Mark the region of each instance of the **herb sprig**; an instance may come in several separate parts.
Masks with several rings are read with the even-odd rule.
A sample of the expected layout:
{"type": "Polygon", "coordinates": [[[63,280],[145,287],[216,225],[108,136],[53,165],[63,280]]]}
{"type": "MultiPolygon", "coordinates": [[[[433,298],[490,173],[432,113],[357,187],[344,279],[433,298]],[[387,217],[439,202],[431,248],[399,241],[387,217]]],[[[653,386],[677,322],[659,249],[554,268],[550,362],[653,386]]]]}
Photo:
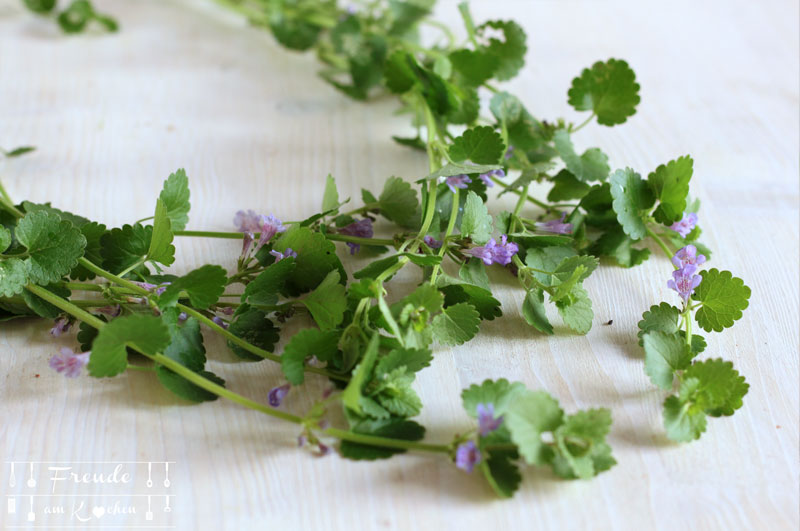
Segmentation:
{"type": "MultiPolygon", "coordinates": [[[[665,435],[676,441],[697,440],[706,429],[707,418],[733,415],[749,387],[729,361],[696,358],[707,348],[705,338],[693,333],[693,321],[707,333],[731,327],[747,306],[751,290],[728,271],[699,270],[711,253],[699,240],[698,201],[688,198],[694,160],[685,155],[658,167],[645,177],[630,168],[613,170],[601,148],[578,149],[572,136],[593,122],[611,128],[633,117],[640,100],[635,74],[624,60],[598,61],[575,77],[567,93],[570,106],[589,115],[580,122],[536,119],[516,96],[495,87],[523,69],[527,49],[524,30],[512,20],[475,23],[466,4],[458,6],[468,38],[460,43],[450,29],[429,17],[433,1],[373,1],[342,9],[333,0],[220,0],[293,50],[313,50],[325,66],[319,76],[347,96],[365,101],[378,92],[394,93],[418,135],[394,138],[399,144],[427,152],[430,170],[413,183],[391,176],[379,194],[362,189],[362,206],[347,211],[332,176],[326,178],[320,212],[292,223],[249,211],[235,215],[236,232],[189,230],[190,193],[186,173],[179,169],[166,180],[150,218],[114,229],[45,204],[14,203],[0,186],[0,305],[3,320],[32,315],[56,320],[51,333],[59,336],[79,321],[79,352],[63,351],[52,358],[51,367],[73,377],[85,366],[92,377],[111,377],[127,370],[150,371],[169,390],[186,401],[201,402],[222,397],[300,427],[298,442],[324,454],[336,438],[340,455],[355,460],[383,459],[408,450],[441,453],[468,473],[478,468],[499,497],[511,496],[521,483],[520,464],[547,466],[563,478],[590,478],[616,464],[606,438],[612,423],[609,409],[592,409],[566,414],[552,395],[503,379],[472,385],[461,393],[465,412],[476,421],[473,429],[441,444],[421,442],[426,429],[413,420],[423,405],[413,386],[416,374],[431,363],[435,344],[458,346],[477,336],[481,321],[502,317],[501,303],[494,297],[487,267],[501,267],[516,277],[525,294],[521,312],[532,333],[555,334],[544,300],[553,305],[564,324],[578,334],[589,333],[595,316],[585,283],[603,259],[630,268],[650,257],[649,241],[662,250],[675,266],[670,283],[682,305],[663,302],[645,312],[639,324],[645,371],[655,386],[671,393],[664,402],[665,435]],[[223,379],[207,370],[202,327],[223,336],[242,360],[279,362],[287,383],[265,392],[269,406],[227,390],[223,379]],[[233,270],[210,263],[181,276],[163,272],[175,263],[175,237],[241,238],[243,247],[233,270]],[[303,417],[285,413],[280,406],[309,373],[330,379],[332,386],[303,417]],[[375,260],[349,278],[337,254],[336,242],[375,260]],[[391,279],[405,267],[417,267],[423,276],[414,290],[402,297],[392,291],[391,279]],[[284,322],[303,314],[316,325],[292,335],[280,356],[274,352],[284,322]],[[491,214],[487,205],[493,187],[518,195],[514,210],[491,214]],[[347,428],[331,427],[325,417],[332,406],[343,407],[347,428]],[[393,225],[395,233],[375,238],[372,223],[381,216],[393,225]],[[432,46],[419,38],[420,26],[430,26],[442,34],[432,46]],[[528,194],[534,183],[551,185],[545,199],[528,194]],[[487,115],[481,108],[480,91],[491,92],[487,115]]],[[[115,31],[116,23],[76,0],[57,19],[66,32],[82,31],[92,19],[115,31]]],[[[56,2],[24,1],[35,13],[52,13],[56,2]]],[[[22,155],[31,147],[4,152],[6,156],[22,155]]]]}

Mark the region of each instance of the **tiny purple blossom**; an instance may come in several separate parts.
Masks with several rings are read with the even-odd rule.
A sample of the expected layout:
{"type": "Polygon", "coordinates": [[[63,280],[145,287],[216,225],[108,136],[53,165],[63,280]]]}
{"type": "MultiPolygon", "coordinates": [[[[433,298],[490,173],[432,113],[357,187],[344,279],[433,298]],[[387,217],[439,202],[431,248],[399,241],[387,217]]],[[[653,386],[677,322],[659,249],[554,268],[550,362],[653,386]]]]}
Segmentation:
{"type": "Polygon", "coordinates": [[[263,221],[259,229],[260,234],[256,249],[257,250],[272,239],[277,233],[281,233],[286,231],[286,228],[278,218],[271,214],[269,216],[263,217],[263,221]]]}
{"type": "Polygon", "coordinates": [[[511,261],[512,257],[517,253],[519,249],[517,244],[512,242],[507,242],[507,235],[502,235],[499,245],[493,237],[486,245],[466,250],[465,253],[479,258],[487,265],[491,265],[495,263],[502,265],[508,265],[511,261]]]}
{"type": "Polygon", "coordinates": [[[332,451],[332,449],[328,446],[320,442],[318,443],[319,455],[321,456],[325,456],[329,455],[332,451]]]}
{"type": "Polygon", "coordinates": [[[559,220],[550,220],[546,222],[539,222],[535,223],[536,228],[541,231],[559,234],[571,234],[574,226],[570,223],[564,223],[567,214],[563,211],[559,220]]]}
{"type": "Polygon", "coordinates": [[[457,467],[471,474],[475,465],[481,462],[481,454],[473,440],[470,440],[458,446],[456,453],[455,463],[457,467]]]}
{"type": "MultiPolygon", "coordinates": [[[[338,230],[339,233],[351,236],[363,238],[373,238],[373,231],[372,220],[368,218],[364,218],[343,227],[338,230]]],[[[360,244],[351,242],[347,242],[351,255],[356,254],[360,249],[360,244]]]]}
{"type": "Polygon", "coordinates": [[[459,175],[451,176],[446,178],[445,182],[452,192],[455,193],[457,188],[460,189],[466,189],[468,184],[472,182],[470,178],[465,174],[461,174],[459,175]]]}
{"type": "Polygon", "coordinates": [[[283,385],[275,387],[270,390],[268,394],[268,401],[269,405],[275,408],[279,407],[290,390],[291,384],[287,383],[283,385]]]}
{"type": "Polygon", "coordinates": [[[178,320],[179,322],[183,322],[187,320],[188,318],[188,314],[184,312],[181,312],[178,316],[178,320]]]}
{"type": "Polygon", "coordinates": [[[689,298],[693,293],[695,288],[700,284],[702,277],[695,274],[697,270],[696,266],[692,264],[688,264],[672,273],[673,278],[668,281],[667,286],[675,291],[681,296],[686,304],[689,298]]]}
{"type": "Polygon", "coordinates": [[[233,222],[239,232],[250,232],[252,233],[260,231],[261,227],[266,220],[265,216],[258,214],[251,210],[244,211],[240,210],[235,215],[233,222]]]}
{"type": "Polygon", "coordinates": [[[696,247],[690,244],[678,250],[672,258],[672,262],[677,268],[681,268],[688,264],[696,265],[698,266],[702,264],[706,261],[706,257],[702,254],[698,255],[696,247]]]}
{"type": "Polygon", "coordinates": [[[505,173],[503,169],[496,169],[479,175],[479,177],[484,183],[488,187],[492,187],[495,185],[491,178],[493,176],[501,179],[505,177],[505,173]]]}
{"type": "Polygon", "coordinates": [[[249,253],[254,240],[254,236],[253,232],[249,231],[245,231],[243,238],[243,244],[241,253],[240,257],[243,259],[247,257],[249,253]]]}
{"type": "Polygon", "coordinates": [[[504,157],[506,161],[507,160],[510,159],[513,155],[514,149],[515,149],[513,145],[509,145],[504,157]]]}
{"type": "Polygon", "coordinates": [[[214,316],[212,319],[213,322],[219,326],[224,329],[228,329],[229,323],[222,319],[218,316],[214,316]]]}
{"type": "Polygon", "coordinates": [[[228,316],[232,315],[235,313],[235,309],[232,307],[223,307],[225,308],[220,308],[218,311],[228,316]]]}
{"type": "Polygon", "coordinates": [[[696,213],[688,213],[690,214],[685,214],[681,220],[672,224],[670,227],[670,229],[678,233],[685,238],[695,227],[698,221],[698,217],[696,213]]]}
{"type": "Polygon", "coordinates": [[[427,236],[425,236],[423,240],[425,244],[429,247],[433,249],[437,249],[441,248],[442,244],[442,241],[437,240],[428,234],[427,236]]]}
{"type": "Polygon", "coordinates": [[[72,350],[66,347],[62,347],[59,354],[54,355],[49,361],[49,366],[53,369],[69,378],[74,378],[80,375],[82,369],[89,361],[90,352],[80,353],[76,353],[72,350]]]}
{"type": "Polygon", "coordinates": [[[498,429],[503,422],[503,416],[495,418],[494,413],[494,407],[492,403],[485,405],[481,403],[476,406],[480,436],[485,436],[489,433],[498,429]]]}
{"type": "Polygon", "coordinates": [[[65,333],[69,330],[72,325],[72,321],[65,317],[60,317],[55,321],[54,326],[50,329],[50,334],[55,337],[58,337],[65,333]]]}
{"type": "Polygon", "coordinates": [[[271,250],[269,254],[276,258],[275,262],[277,262],[288,257],[297,258],[297,253],[290,248],[288,248],[282,253],[275,250],[271,250]]]}

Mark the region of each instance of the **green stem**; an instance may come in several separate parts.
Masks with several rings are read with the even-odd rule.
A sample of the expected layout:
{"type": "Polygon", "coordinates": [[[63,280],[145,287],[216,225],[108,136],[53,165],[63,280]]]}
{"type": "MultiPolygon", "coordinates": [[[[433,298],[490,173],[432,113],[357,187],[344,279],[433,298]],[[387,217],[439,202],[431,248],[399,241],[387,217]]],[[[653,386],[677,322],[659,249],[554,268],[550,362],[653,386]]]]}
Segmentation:
{"type": "MultiPolygon", "coordinates": [[[[335,241],[349,242],[364,245],[371,245],[376,246],[381,245],[394,246],[395,241],[391,239],[369,238],[365,238],[335,233],[325,233],[325,237],[330,240],[335,241]]],[[[217,238],[228,239],[242,239],[245,233],[237,232],[205,231],[176,231],[172,233],[176,236],[217,238]]],[[[254,235],[257,240],[259,234],[256,232],[254,235]]]]}
{"type": "Polygon", "coordinates": [[[102,328],[106,323],[100,319],[48,290],[33,284],[29,284],[25,287],[28,291],[70,314],[85,322],[96,329],[102,328]]]}
{"type": "MultiPolygon", "coordinates": [[[[459,190],[457,187],[453,195],[450,216],[445,234],[442,240],[442,245],[438,252],[438,256],[443,257],[447,249],[447,239],[452,233],[454,229],[459,207],[459,190]]],[[[436,264],[434,267],[431,275],[430,284],[435,285],[436,280],[441,264],[436,264]]]]}
{"type": "Polygon", "coordinates": [[[424,443],[385,438],[377,436],[356,433],[335,428],[329,428],[321,432],[325,435],[358,443],[384,447],[389,448],[400,448],[404,449],[442,453],[450,453],[450,445],[424,443]]]}
{"type": "Polygon", "coordinates": [[[123,277],[127,274],[136,269],[140,266],[144,264],[146,260],[146,257],[143,257],[118,274],[119,277],[123,277]]]}
{"type": "MultiPolygon", "coordinates": [[[[646,230],[647,234],[659,245],[664,252],[667,258],[672,258],[675,253],[668,246],[661,237],[657,234],[647,225],[646,230]]],[[[673,263],[673,268],[677,269],[673,263]]]]}
{"type": "Polygon", "coordinates": [[[595,118],[596,115],[593,111],[590,116],[583,122],[577,126],[573,128],[570,129],[570,132],[573,133],[578,131],[587,125],[595,118]]]}
{"type": "Polygon", "coordinates": [[[157,369],[154,367],[146,366],[142,366],[138,365],[128,364],[127,366],[127,370],[131,370],[147,372],[153,372],[157,369]]]}
{"type": "Polygon", "coordinates": [[[391,239],[369,238],[358,237],[335,233],[325,233],[325,237],[329,240],[353,243],[362,245],[375,246],[383,245],[392,247],[395,245],[395,241],[391,239]]]}
{"type": "Polygon", "coordinates": [[[523,206],[524,206],[526,197],[528,196],[529,184],[524,186],[520,192],[519,197],[514,209],[509,232],[514,234],[516,231],[516,223],[523,206]]]}
{"type": "Polygon", "coordinates": [[[516,189],[511,189],[510,185],[502,181],[498,178],[493,176],[491,178],[493,182],[513,193],[520,196],[523,196],[530,202],[545,209],[547,212],[551,212],[555,210],[558,205],[551,205],[535,198],[535,197],[525,194],[521,191],[516,189]]]}

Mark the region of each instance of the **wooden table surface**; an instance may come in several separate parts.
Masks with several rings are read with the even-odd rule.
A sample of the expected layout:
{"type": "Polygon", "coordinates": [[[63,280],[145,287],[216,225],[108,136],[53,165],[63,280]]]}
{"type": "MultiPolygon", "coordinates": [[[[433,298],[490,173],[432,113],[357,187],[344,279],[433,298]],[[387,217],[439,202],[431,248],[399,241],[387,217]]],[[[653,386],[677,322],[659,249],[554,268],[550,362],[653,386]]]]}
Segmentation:
{"type": "MultiPolygon", "coordinates": [[[[684,446],[668,442],[661,424],[662,393],[647,380],[635,325],[649,305],[674,298],[665,285],[671,268],[661,256],[631,270],[605,265],[586,283],[595,306],[595,326],[588,335],[539,336],[520,321],[521,291],[502,288],[503,319],[483,323],[481,335],[462,347],[436,349],[434,365],[420,374],[416,385],[425,405],[421,419],[432,441],[442,441],[470,424],[460,405],[459,390],[488,377],[516,379],[553,393],[567,410],[602,405],[614,412],[610,443],[620,464],[592,481],[561,481],[544,470],[526,469],[523,486],[512,501],[497,501],[481,477],[470,477],[439,457],[409,454],[378,463],[353,463],[332,455],[321,459],[294,447],[297,429],[224,401],[197,406],[181,405],[148,374],[126,374],[110,380],[66,379],[48,369],[47,360],[62,345],[74,346],[74,336],[53,340],[44,321],[3,323],[0,338],[0,451],[4,461],[16,461],[17,486],[9,486],[10,463],[3,464],[0,494],[19,496],[16,516],[0,512],[5,525],[57,525],[57,514],[26,522],[28,461],[171,461],[172,513],[156,515],[179,529],[542,529],[798,529],[798,2],[697,1],[647,2],[494,0],[472,2],[476,19],[515,17],[529,30],[527,67],[510,86],[538,117],[583,120],[565,104],[571,78],[596,60],[619,56],[633,65],[642,87],[639,111],[628,123],[613,128],[591,125],[574,138],[580,147],[601,146],[615,167],[631,166],[643,173],[688,152],[695,158],[693,193],[701,198],[704,240],[714,251],[712,266],[731,270],[753,289],[750,306],[733,330],[709,336],[708,356],[730,358],[751,384],[742,409],[732,418],[711,420],[702,440],[684,446]]],[[[65,37],[49,24],[24,12],[14,0],[1,0],[0,5],[0,147],[34,144],[38,151],[2,166],[2,178],[15,200],[48,201],[114,227],[150,215],[162,180],[178,167],[186,167],[192,191],[190,229],[231,230],[234,211],[247,207],[291,219],[314,212],[320,203],[324,176],[333,173],[342,193],[357,197],[360,187],[376,188],[391,174],[414,180],[426,172],[424,157],[394,144],[389,137],[408,128],[389,97],[366,104],[349,101],[317,78],[315,57],[284,52],[266,32],[247,27],[238,17],[201,0],[96,2],[122,22],[120,34],[65,37]]],[[[274,363],[237,363],[221,341],[207,337],[211,367],[236,391],[261,401],[282,376],[274,363]]],[[[176,273],[209,262],[233,267],[240,248],[236,242],[181,239],[176,273]]],[[[289,411],[303,411],[325,387],[316,377],[289,398],[289,411]]],[[[439,19],[458,25],[455,1],[438,7],[439,19]]],[[[105,486],[71,485],[66,492],[103,494],[105,486]]],[[[46,473],[36,469],[42,491],[47,493],[46,473]]],[[[139,484],[148,472],[133,464],[139,484]]]]}

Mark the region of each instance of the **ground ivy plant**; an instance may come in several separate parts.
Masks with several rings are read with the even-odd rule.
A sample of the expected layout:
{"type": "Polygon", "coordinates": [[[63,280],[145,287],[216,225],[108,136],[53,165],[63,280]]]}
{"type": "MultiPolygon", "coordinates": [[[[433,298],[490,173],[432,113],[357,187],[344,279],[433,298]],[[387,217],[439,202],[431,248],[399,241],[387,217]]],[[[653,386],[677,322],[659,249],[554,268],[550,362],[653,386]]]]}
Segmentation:
{"type": "MultiPolygon", "coordinates": [[[[574,78],[566,96],[572,108],[589,114],[579,125],[564,119],[545,121],[534,117],[517,97],[495,86],[514,77],[525,64],[525,31],[512,20],[473,21],[466,3],[459,6],[467,36],[463,42],[430,16],[432,1],[372,1],[341,8],[335,1],[285,0],[225,0],[221,3],[245,15],[252,24],[269,29],[280,44],[292,50],[314,50],[324,65],[320,76],[345,95],[362,101],[378,93],[393,93],[418,134],[394,140],[428,155],[429,172],[410,181],[390,176],[380,191],[362,189],[359,207],[340,195],[332,175],[320,181],[321,210],[298,222],[252,211],[238,211],[231,232],[188,230],[190,199],[188,176],[181,169],[167,177],[150,218],[114,229],[47,204],[15,203],[0,186],[0,319],[34,316],[53,320],[53,336],[77,329],[77,350],[63,349],[49,361],[52,368],[68,376],[112,377],[129,370],[147,371],[180,399],[198,403],[222,397],[298,427],[298,443],[324,455],[336,440],[341,457],[358,460],[384,459],[409,450],[441,454],[468,473],[478,469],[498,496],[511,496],[521,482],[521,464],[548,467],[561,478],[590,478],[616,464],[606,438],[611,426],[610,411],[600,408],[566,413],[551,394],[502,379],[469,386],[460,396],[474,427],[441,443],[423,442],[425,428],[413,420],[423,405],[413,386],[416,374],[430,365],[436,345],[457,346],[474,339],[482,322],[503,316],[487,271],[492,267],[516,279],[525,295],[520,311],[534,337],[554,334],[553,314],[576,334],[588,334],[595,319],[586,282],[602,260],[630,269],[648,259],[652,248],[661,249],[675,268],[667,285],[675,291],[674,301],[651,306],[639,324],[645,374],[666,393],[663,415],[666,436],[680,442],[699,438],[707,428],[707,418],[733,415],[749,387],[729,361],[699,358],[707,346],[704,337],[693,333],[693,323],[706,332],[720,332],[741,318],[751,293],[742,280],[715,268],[700,271],[712,254],[699,240],[698,201],[688,197],[694,160],[682,155],[643,176],[630,168],[613,170],[602,149],[576,147],[577,132],[594,121],[607,128],[627,122],[640,102],[634,71],[622,60],[597,61],[574,78]],[[227,388],[222,378],[207,370],[203,331],[222,335],[233,352],[245,362],[270,361],[279,364],[287,383],[263,392],[266,403],[253,401],[227,388]],[[207,264],[180,276],[166,271],[176,263],[174,240],[180,236],[241,239],[241,253],[227,264],[207,264]],[[327,377],[331,386],[302,417],[286,412],[281,405],[309,377],[327,377]],[[408,293],[393,289],[392,278],[404,268],[418,268],[421,281],[408,293]],[[275,352],[284,322],[301,316],[311,325],[289,338],[280,354],[275,352]],[[514,210],[491,213],[486,203],[495,190],[518,196],[514,210]],[[337,252],[338,241],[343,255],[366,255],[373,261],[348,277],[337,252]],[[342,408],[347,425],[335,427],[325,418],[332,407],[342,408]],[[382,217],[395,229],[375,238],[372,222],[382,217]],[[419,35],[424,25],[441,35],[433,44],[423,45],[419,35]],[[545,199],[528,194],[532,184],[550,185],[545,199]],[[489,93],[487,113],[478,94],[489,93]]],[[[57,17],[64,31],[81,31],[93,20],[115,30],[117,23],[77,0],[57,17]]],[[[34,12],[48,14],[56,10],[56,1],[24,1],[34,12]]],[[[26,147],[2,152],[8,158],[32,151],[26,147]]]]}

